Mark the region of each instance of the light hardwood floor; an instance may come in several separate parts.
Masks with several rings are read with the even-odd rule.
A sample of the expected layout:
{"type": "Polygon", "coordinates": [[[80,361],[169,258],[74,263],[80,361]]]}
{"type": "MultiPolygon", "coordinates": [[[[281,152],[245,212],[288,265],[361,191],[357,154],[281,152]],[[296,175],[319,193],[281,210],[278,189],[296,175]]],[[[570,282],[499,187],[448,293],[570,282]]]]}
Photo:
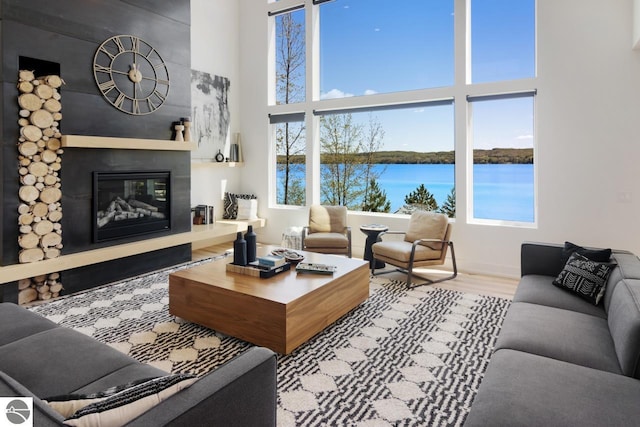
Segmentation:
{"type": "MultiPolygon", "coordinates": [[[[516,279],[483,275],[459,273],[455,279],[432,285],[436,287],[464,292],[493,296],[510,299],[513,297],[518,283],[516,279]]],[[[192,259],[197,260],[219,255],[233,250],[233,242],[221,244],[193,250],[192,259]]],[[[443,273],[435,269],[416,269],[415,272],[417,282],[421,273],[427,277],[436,278],[443,273]]],[[[381,276],[401,280],[407,276],[399,272],[393,271],[381,276]]],[[[445,275],[450,275],[447,271],[445,275]]]]}

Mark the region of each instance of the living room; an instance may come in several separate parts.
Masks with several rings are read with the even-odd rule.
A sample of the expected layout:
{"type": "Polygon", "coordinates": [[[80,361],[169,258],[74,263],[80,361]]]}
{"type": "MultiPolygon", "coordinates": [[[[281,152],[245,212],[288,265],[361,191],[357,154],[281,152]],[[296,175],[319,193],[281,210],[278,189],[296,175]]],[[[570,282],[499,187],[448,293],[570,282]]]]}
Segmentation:
{"type": "MultiPolygon", "coordinates": [[[[461,273],[517,280],[521,273],[521,246],[523,242],[575,242],[586,246],[620,249],[640,254],[640,227],[635,220],[640,212],[635,186],[640,174],[634,163],[640,152],[635,141],[640,104],[635,95],[640,87],[637,77],[640,66],[640,2],[628,0],[613,3],[539,0],[536,5],[536,75],[525,84],[535,91],[535,221],[525,224],[500,221],[478,221],[474,216],[469,170],[469,149],[466,145],[467,118],[456,110],[456,139],[455,146],[457,207],[452,236],[461,273]]],[[[234,166],[198,159],[191,162],[187,151],[158,153],[156,170],[177,166],[174,176],[180,178],[173,194],[181,195],[180,203],[214,205],[217,219],[222,217],[224,192],[254,194],[258,201],[258,216],[265,219],[265,226],[257,230],[259,242],[279,245],[286,229],[308,223],[309,204],[320,201],[319,190],[310,185],[305,206],[284,206],[275,202],[272,164],[266,160],[274,156],[269,144],[273,131],[268,119],[270,113],[295,113],[296,107],[278,109],[269,103],[270,90],[268,41],[273,35],[268,12],[299,6],[314,7],[312,1],[190,0],[157,12],[150,1],[124,2],[145,13],[176,14],[180,35],[163,50],[171,54],[165,60],[184,73],[195,70],[226,78],[230,84],[228,95],[229,118],[228,137],[222,149],[227,156],[234,136],[239,135],[242,144],[243,164],[234,166]],[[190,12],[184,13],[185,3],[190,3],[190,12]]],[[[84,131],[74,133],[107,137],[172,139],[171,122],[189,115],[187,77],[173,78],[171,89],[181,100],[145,118],[123,115],[101,99],[108,114],[90,117],[73,112],[68,116],[83,120],[84,131]]],[[[15,64],[3,63],[3,241],[3,266],[17,258],[15,211],[16,168],[8,169],[16,160],[16,98],[8,95],[16,85],[15,64]]],[[[47,46],[29,46],[30,40],[22,40],[30,57],[59,63],[62,78],[68,68],[86,67],[86,82],[70,79],[61,90],[63,110],[65,98],[75,103],[85,90],[98,92],[89,66],[79,57],[67,63],[59,59],[73,57],[71,52],[52,53],[56,46],[66,46],[67,31],[62,29],[47,46]]],[[[349,211],[348,224],[353,230],[353,252],[358,259],[364,250],[366,236],[357,230],[365,224],[382,223],[392,229],[407,229],[408,215],[349,211]]],[[[20,2],[3,0],[0,12],[3,20],[23,22],[26,12],[39,7],[39,14],[30,14],[35,26],[78,5],[73,1],[56,3],[36,2],[30,7],[19,7],[20,2]]],[[[97,46],[105,39],[104,34],[128,34],[109,13],[87,17],[82,30],[88,44],[97,46]]],[[[191,252],[189,245],[180,245],[178,251],[151,252],[129,263],[148,263],[147,271],[184,262],[191,252]]],[[[134,267],[111,263],[97,264],[95,268],[69,274],[77,281],[123,269],[133,276],[140,273],[134,267]]],[[[89,233],[88,222],[77,229],[68,226],[62,235],[70,238],[69,249],[85,251],[79,232],[89,233]]],[[[160,28],[146,29],[143,21],[133,27],[135,34],[163,51],[155,38],[162,32],[160,28]]],[[[8,38],[3,24],[3,61],[16,52],[16,33],[8,38]]],[[[180,223],[173,230],[176,234],[188,231],[190,225],[184,210],[171,216],[180,223]]],[[[327,100],[316,105],[332,110],[349,106],[349,100],[327,100]]],[[[81,172],[95,166],[69,149],[69,160],[85,165],[81,172]]],[[[75,201],[88,199],[89,182],[69,199],[75,201]]],[[[69,215],[76,221],[92,209],[85,204],[83,210],[69,215]]],[[[455,103],[461,102],[476,89],[471,88],[469,93],[455,92],[455,103]]],[[[66,121],[66,114],[61,123],[61,130],[82,128],[66,121]]],[[[454,0],[455,11],[465,10],[465,0],[454,0]]],[[[141,154],[133,154],[134,166],[146,162],[141,154]]],[[[418,95],[432,99],[440,92],[436,89],[418,95]]],[[[377,95],[381,104],[394,101],[393,96],[377,95]]],[[[521,83],[512,83],[513,91],[523,90],[521,83]]],[[[456,17],[456,28],[465,23],[463,17],[456,17]]],[[[319,176],[312,176],[308,182],[319,185],[319,176]]],[[[74,173],[62,174],[63,179],[74,180],[74,173]]],[[[126,156],[119,152],[113,162],[119,162],[126,156]]],[[[457,46],[456,61],[465,55],[457,46]]],[[[490,82],[481,91],[492,92],[490,82]]]]}

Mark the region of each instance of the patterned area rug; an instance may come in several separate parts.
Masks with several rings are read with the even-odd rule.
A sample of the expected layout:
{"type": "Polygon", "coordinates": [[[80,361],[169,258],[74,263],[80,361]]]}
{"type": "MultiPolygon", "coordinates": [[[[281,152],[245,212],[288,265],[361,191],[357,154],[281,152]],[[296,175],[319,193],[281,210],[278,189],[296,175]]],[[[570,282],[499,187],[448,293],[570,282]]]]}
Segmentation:
{"type": "MultiPolygon", "coordinates": [[[[490,355],[509,304],[509,300],[426,287],[407,290],[402,282],[373,277],[370,286],[370,299],[291,354],[278,357],[278,426],[458,426],[463,424],[487,366],[490,355]]],[[[76,329],[141,361],[171,372],[190,372],[203,375],[251,346],[245,342],[175,318],[168,313],[168,273],[188,266],[180,266],[65,298],[31,309],[62,325],[76,329]]]]}

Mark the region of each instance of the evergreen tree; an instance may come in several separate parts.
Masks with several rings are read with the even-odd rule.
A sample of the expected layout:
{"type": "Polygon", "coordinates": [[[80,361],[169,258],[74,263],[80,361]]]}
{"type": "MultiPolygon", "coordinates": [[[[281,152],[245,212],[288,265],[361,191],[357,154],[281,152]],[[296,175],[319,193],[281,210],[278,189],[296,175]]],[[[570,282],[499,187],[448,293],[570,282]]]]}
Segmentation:
{"type": "Polygon", "coordinates": [[[386,192],[379,187],[375,178],[372,178],[369,183],[367,194],[365,200],[363,204],[362,211],[367,212],[383,212],[388,213],[391,209],[391,205],[389,200],[387,199],[386,192]]]}
{"type": "Polygon", "coordinates": [[[452,188],[444,204],[439,208],[438,212],[445,214],[450,218],[455,218],[456,210],[456,196],[455,187],[452,188]]]}
{"type": "Polygon", "coordinates": [[[426,211],[438,211],[438,205],[433,195],[427,189],[424,184],[420,184],[415,191],[410,193],[409,195],[405,196],[405,204],[412,205],[426,211]]]}

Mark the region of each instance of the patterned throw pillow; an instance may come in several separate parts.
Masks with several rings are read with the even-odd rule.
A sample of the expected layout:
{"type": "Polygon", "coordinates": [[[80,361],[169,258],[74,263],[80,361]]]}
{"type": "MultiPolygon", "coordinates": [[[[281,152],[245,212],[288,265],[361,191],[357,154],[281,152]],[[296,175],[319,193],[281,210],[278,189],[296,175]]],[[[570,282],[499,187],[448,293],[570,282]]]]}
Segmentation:
{"type": "Polygon", "coordinates": [[[52,407],[66,417],[64,425],[77,426],[93,426],[124,425],[140,415],[179,391],[188,387],[198,379],[192,374],[176,374],[163,377],[155,378],[126,388],[118,387],[105,393],[83,396],[71,395],[72,401],[68,401],[69,407],[63,408],[64,401],[52,402],[54,398],[50,398],[48,402],[52,407]],[[69,416],[71,410],[75,411],[69,416]]]}
{"type": "Polygon", "coordinates": [[[238,210],[237,199],[257,199],[256,195],[250,194],[237,194],[225,192],[223,206],[224,206],[223,215],[223,219],[236,219],[238,210]]]}
{"type": "Polygon", "coordinates": [[[593,261],[575,251],[569,258],[562,271],[553,282],[554,285],[568,290],[595,305],[599,303],[604,294],[608,277],[615,265],[611,263],[599,262],[593,261]]]}

